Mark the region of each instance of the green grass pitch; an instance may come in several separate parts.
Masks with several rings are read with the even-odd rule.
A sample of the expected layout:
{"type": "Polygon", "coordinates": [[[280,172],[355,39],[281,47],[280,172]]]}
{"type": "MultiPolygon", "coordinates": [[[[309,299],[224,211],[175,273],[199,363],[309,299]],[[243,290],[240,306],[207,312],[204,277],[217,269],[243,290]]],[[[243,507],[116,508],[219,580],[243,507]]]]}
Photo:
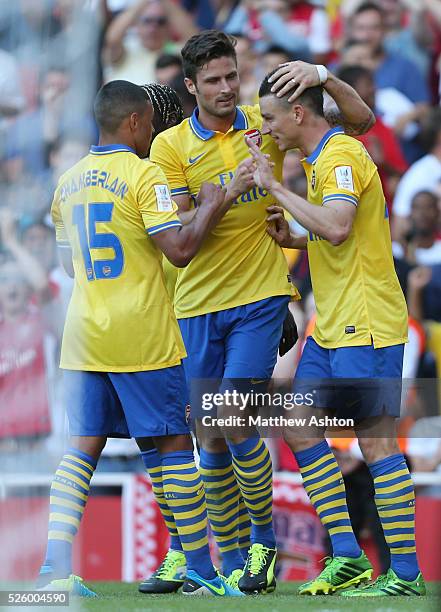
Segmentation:
{"type": "Polygon", "coordinates": [[[296,595],[297,583],[279,583],[275,593],[265,596],[250,596],[242,598],[188,597],[178,594],[170,596],[151,596],[138,593],[136,584],[111,582],[86,583],[100,595],[99,599],[79,600],[77,610],[108,612],[212,612],[302,612],[306,611],[329,612],[355,612],[374,611],[378,612],[437,611],[441,610],[441,582],[428,583],[428,594],[425,598],[411,597],[386,597],[379,599],[345,599],[337,595],[325,597],[321,596],[309,597],[296,595]]]}

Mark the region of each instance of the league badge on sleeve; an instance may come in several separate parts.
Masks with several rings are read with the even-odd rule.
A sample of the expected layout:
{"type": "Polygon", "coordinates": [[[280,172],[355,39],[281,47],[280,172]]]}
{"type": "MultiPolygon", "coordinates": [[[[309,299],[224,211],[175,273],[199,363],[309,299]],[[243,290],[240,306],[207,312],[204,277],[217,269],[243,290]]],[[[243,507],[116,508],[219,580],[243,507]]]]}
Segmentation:
{"type": "Polygon", "coordinates": [[[245,132],[245,137],[250,139],[251,140],[260,148],[262,144],[262,136],[261,132],[257,129],[252,129],[245,132]]]}
{"type": "Polygon", "coordinates": [[[337,166],[335,170],[336,181],[338,188],[348,190],[354,193],[354,187],[352,170],[351,166],[337,166]]]}
{"type": "Polygon", "coordinates": [[[155,192],[156,196],[157,206],[157,210],[160,212],[168,212],[173,210],[173,204],[168,186],[159,184],[160,185],[154,185],[155,192]]]}

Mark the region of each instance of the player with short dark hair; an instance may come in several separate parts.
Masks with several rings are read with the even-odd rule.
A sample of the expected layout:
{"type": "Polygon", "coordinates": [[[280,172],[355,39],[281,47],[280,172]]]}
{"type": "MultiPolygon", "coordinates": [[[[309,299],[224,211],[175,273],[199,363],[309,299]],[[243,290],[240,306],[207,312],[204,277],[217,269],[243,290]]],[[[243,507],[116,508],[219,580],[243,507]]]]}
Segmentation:
{"type": "MultiPolygon", "coordinates": [[[[315,115],[325,118],[324,105],[324,99],[323,88],[320,86],[306,88],[301,94],[298,95],[296,99],[298,103],[308,106],[314,113],[315,115]]],[[[266,78],[262,82],[259,89],[259,98],[262,98],[272,93],[271,90],[273,83],[266,78]]],[[[288,96],[286,95],[280,99],[280,103],[285,105],[290,108],[292,107],[292,103],[288,101],[288,96]]],[[[274,70],[271,74],[275,74],[276,68],[274,70]]]]}
{"type": "Polygon", "coordinates": [[[188,426],[188,395],[182,361],[185,351],[178,325],[166,290],[162,268],[162,252],[176,266],[185,266],[197,252],[207,234],[226,211],[225,195],[217,185],[203,184],[198,214],[183,227],[171,198],[166,179],[159,167],[145,159],[151,142],[153,107],[145,89],[126,81],[114,81],[103,86],[97,95],[94,108],[100,132],[99,145],[91,147],[90,153],[60,177],[51,211],[64,268],[75,279],[63,335],[60,364],[63,369],[70,434],[70,445],[57,470],[51,486],[48,541],[46,557],[38,579],[38,588],[66,590],[87,597],[95,596],[71,570],[72,541],[78,529],[87,500],[93,472],[108,437],[134,437],[142,453],[150,452],[152,438],[157,449],[162,473],[162,497],[173,517],[190,570],[183,588],[184,594],[242,595],[218,575],[211,562],[207,536],[207,518],[203,485],[194,462],[193,445],[188,426]]]}
{"type": "Polygon", "coordinates": [[[237,63],[235,50],[236,40],[234,37],[217,30],[207,30],[191,37],[186,43],[181,51],[183,63],[183,69],[185,77],[196,83],[198,72],[212,60],[228,57],[237,63]]]}
{"type": "Polygon", "coordinates": [[[288,101],[295,87],[289,80],[278,94],[272,89],[283,68],[266,76],[261,88],[260,104],[264,133],[272,136],[282,151],[298,147],[305,156],[302,162],[308,182],[308,201],[291,192],[280,184],[267,160],[250,139],[248,144],[257,169],[254,175],[257,184],[268,191],[308,232],[307,236],[292,235],[279,207],[270,207],[268,231],[282,247],[307,248],[317,320],[313,334],[307,338],[294,380],[294,392],[313,396],[313,409],[308,404],[294,408],[292,415],[310,422],[307,432],[288,428],[284,429],[284,436],[295,455],[307,493],[331,539],[333,554],[318,577],[300,586],[300,594],[329,594],[369,581],[373,568],[354,536],[347,508],[342,474],[325,437],[325,426],[310,420],[312,409],[320,419],[328,415],[354,419],[359,444],[374,481],[376,504],[391,556],[391,569],[374,582],[362,588],[343,591],[345,596],[425,595],[425,588],[416,557],[414,520],[415,500],[413,485],[405,460],[397,444],[395,419],[400,414],[403,355],[408,325],[407,307],[394,269],[387,209],[377,169],[362,143],[345,135],[341,126],[330,129],[321,112],[316,111],[306,91],[290,105],[288,101]]]}
{"type": "MultiPolygon", "coordinates": [[[[173,197],[181,210],[188,214],[194,211],[192,199],[199,191],[202,179],[226,186],[226,199],[233,202],[232,207],[206,241],[202,250],[185,271],[179,271],[174,298],[174,304],[188,354],[185,364],[187,379],[218,379],[221,391],[236,385],[235,379],[247,379],[251,388],[260,391],[272,374],[290,298],[298,298],[297,290],[291,285],[286,262],[282,251],[266,232],[266,207],[277,202],[270,194],[255,185],[245,140],[247,134],[258,142],[264,154],[270,154],[275,163],[275,172],[281,179],[283,155],[272,140],[261,132],[262,122],[258,107],[237,105],[240,86],[233,38],[214,29],[192,36],[182,49],[183,65],[187,90],[196,97],[197,107],[191,117],[157,137],[150,155],[163,169],[169,181],[173,197]]],[[[200,466],[206,489],[210,523],[222,556],[224,574],[246,593],[265,593],[275,589],[276,546],[272,522],[272,470],[270,454],[258,432],[209,430],[197,425],[201,461],[200,466]],[[239,507],[242,498],[251,519],[251,540],[244,571],[241,547],[246,530],[247,513],[239,507]]],[[[316,67],[301,63],[289,64],[290,79],[298,77],[300,84],[318,72],[316,67]]],[[[372,114],[358,98],[350,104],[349,117],[359,122],[372,114]]]]}

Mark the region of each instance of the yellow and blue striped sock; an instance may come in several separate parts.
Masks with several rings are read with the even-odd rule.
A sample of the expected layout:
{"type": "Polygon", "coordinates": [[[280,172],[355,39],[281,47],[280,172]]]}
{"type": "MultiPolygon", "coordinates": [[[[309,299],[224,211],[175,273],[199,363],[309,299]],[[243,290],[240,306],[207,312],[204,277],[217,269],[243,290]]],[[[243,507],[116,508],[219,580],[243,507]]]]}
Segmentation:
{"type": "Polygon", "coordinates": [[[251,520],[251,543],[260,543],[270,548],[275,548],[276,544],[272,521],[272,461],[268,450],[262,439],[256,436],[238,444],[228,443],[233,456],[233,466],[240,489],[251,520]]]}
{"type": "Polygon", "coordinates": [[[186,557],[188,569],[193,570],[206,579],[212,579],[216,575],[212,563],[209,550],[207,531],[208,523],[204,488],[200,474],[195,465],[193,451],[177,451],[161,454],[163,488],[165,498],[169,507],[173,513],[182,548],[186,557]]]}
{"type": "Polygon", "coordinates": [[[324,440],[318,444],[310,448],[294,453],[301,472],[304,487],[321,521],[330,536],[334,556],[340,556],[357,558],[361,555],[361,550],[354,535],[347,507],[344,481],[338,464],[327,442],[324,440]]]}
{"type": "Polygon", "coordinates": [[[248,555],[248,551],[251,545],[251,522],[249,514],[247,508],[243,499],[242,494],[239,501],[239,547],[241,552],[242,558],[246,561],[248,555]]]}
{"type": "Polygon", "coordinates": [[[375,491],[375,501],[384,532],[385,538],[391,552],[391,567],[399,578],[406,580],[414,580],[419,572],[419,568],[416,554],[415,537],[415,499],[413,483],[403,455],[399,453],[385,458],[369,465],[370,471],[374,481],[375,491]]]}
{"type": "Polygon", "coordinates": [[[168,505],[164,496],[164,492],[162,478],[162,471],[161,458],[157,449],[152,449],[141,453],[143,461],[152,483],[152,491],[159,507],[170,536],[170,548],[177,551],[182,551],[182,547],[173,514],[168,505]]]}
{"type": "Polygon", "coordinates": [[[222,558],[222,572],[227,577],[234,569],[242,569],[244,564],[239,545],[239,506],[240,492],[233,469],[231,453],[229,451],[222,453],[213,453],[201,448],[200,453],[200,472],[204,483],[208,515],[212,532],[222,558]]]}
{"type": "Polygon", "coordinates": [[[47,551],[44,566],[52,569],[51,579],[68,577],[72,572],[72,542],[78,530],[88,497],[91,479],[96,467],[96,460],[87,454],[71,447],[64,455],[54,476],[50,491],[50,508],[47,551]]]}

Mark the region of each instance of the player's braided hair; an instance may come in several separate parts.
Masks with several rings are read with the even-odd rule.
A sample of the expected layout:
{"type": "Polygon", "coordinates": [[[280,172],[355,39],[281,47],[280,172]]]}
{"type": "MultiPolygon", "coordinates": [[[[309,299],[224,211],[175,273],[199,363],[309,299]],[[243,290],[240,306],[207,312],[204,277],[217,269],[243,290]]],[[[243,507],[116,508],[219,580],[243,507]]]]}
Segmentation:
{"type": "Polygon", "coordinates": [[[152,104],[154,111],[153,124],[155,129],[155,133],[159,133],[182,122],[184,116],[182,104],[178,96],[174,90],[167,85],[154,83],[150,83],[141,86],[147,94],[152,104]]]}

